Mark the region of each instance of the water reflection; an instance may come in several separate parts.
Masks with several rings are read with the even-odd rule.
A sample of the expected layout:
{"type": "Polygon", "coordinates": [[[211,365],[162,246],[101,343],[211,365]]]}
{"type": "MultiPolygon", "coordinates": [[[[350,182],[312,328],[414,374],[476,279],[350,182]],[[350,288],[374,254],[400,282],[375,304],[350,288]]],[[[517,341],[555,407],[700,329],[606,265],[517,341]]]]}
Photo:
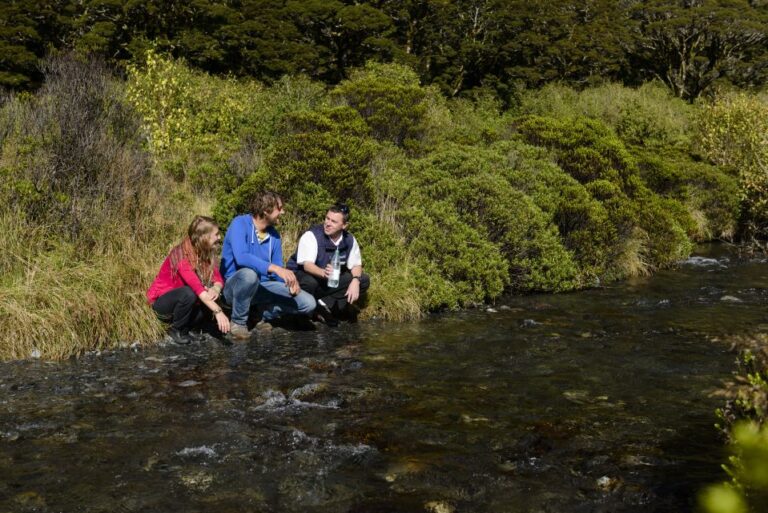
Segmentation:
{"type": "Polygon", "coordinates": [[[767,283],[761,263],[739,263],[730,255],[711,253],[653,277],[577,294],[509,298],[490,309],[462,312],[399,325],[370,322],[335,331],[295,332],[272,331],[249,345],[224,346],[211,340],[189,347],[168,347],[102,354],[62,363],[16,362],[0,366],[0,511],[174,512],[311,511],[323,512],[492,511],[691,511],[693,494],[702,484],[719,478],[720,444],[712,427],[717,400],[707,396],[731,370],[733,356],[708,338],[753,331],[766,322],[767,283]]]}

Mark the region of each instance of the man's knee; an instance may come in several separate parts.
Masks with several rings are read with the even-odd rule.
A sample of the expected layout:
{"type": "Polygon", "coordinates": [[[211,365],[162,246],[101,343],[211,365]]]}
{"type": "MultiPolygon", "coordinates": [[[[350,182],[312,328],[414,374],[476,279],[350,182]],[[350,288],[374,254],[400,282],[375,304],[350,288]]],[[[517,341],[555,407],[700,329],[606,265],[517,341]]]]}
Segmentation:
{"type": "Polygon", "coordinates": [[[247,286],[257,285],[259,281],[259,275],[255,270],[248,268],[242,268],[237,271],[230,279],[237,283],[247,286]]]}
{"type": "Polygon", "coordinates": [[[369,288],[370,284],[370,279],[368,275],[364,273],[360,276],[360,291],[363,292],[367,290],[369,288]]]}
{"type": "Polygon", "coordinates": [[[313,313],[317,306],[316,299],[310,294],[303,290],[295,297],[298,313],[306,315],[309,315],[313,313]]]}

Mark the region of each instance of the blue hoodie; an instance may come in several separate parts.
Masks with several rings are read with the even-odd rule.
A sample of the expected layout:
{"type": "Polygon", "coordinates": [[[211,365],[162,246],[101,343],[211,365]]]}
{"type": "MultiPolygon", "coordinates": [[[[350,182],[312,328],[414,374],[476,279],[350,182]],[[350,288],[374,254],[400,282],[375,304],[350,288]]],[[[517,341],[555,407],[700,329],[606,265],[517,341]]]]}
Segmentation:
{"type": "Polygon", "coordinates": [[[250,268],[257,272],[261,281],[284,281],[273,273],[268,273],[269,264],[273,264],[283,267],[283,261],[280,233],[272,226],[267,228],[267,236],[263,241],[259,241],[252,214],[244,214],[234,218],[227,229],[222,248],[220,271],[225,280],[232,276],[236,271],[242,268],[250,268]]]}

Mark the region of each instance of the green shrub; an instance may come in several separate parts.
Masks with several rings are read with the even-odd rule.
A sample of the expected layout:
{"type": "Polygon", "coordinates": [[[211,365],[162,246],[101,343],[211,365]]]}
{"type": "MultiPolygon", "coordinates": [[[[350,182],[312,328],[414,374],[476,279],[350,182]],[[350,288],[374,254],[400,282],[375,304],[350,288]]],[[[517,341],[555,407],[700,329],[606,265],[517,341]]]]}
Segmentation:
{"type": "Polygon", "coordinates": [[[505,158],[498,152],[448,144],[444,149],[422,159],[406,162],[400,167],[390,170],[389,176],[382,177],[377,189],[398,200],[399,208],[407,212],[404,223],[412,243],[421,244],[425,253],[435,260],[453,282],[476,281],[482,284],[486,295],[484,299],[478,290],[470,290],[471,302],[495,297],[507,286],[512,285],[518,290],[568,290],[575,286],[576,267],[570,255],[560,243],[545,214],[524,194],[513,187],[503,174],[505,158]],[[468,273],[474,260],[475,277],[468,273]],[[477,234],[486,242],[475,241],[477,234]]]}
{"type": "Polygon", "coordinates": [[[241,167],[251,167],[249,160],[262,161],[262,154],[278,135],[280,120],[289,113],[321,105],[326,101],[324,87],[303,77],[284,77],[268,89],[255,81],[216,77],[189,68],[185,63],[158,54],[150,49],[139,63],[128,65],[128,98],[142,116],[148,134],[149,148],[162,167],[168,169],[176,179],[186,181],[198,192],[228,191],[240,184],[247,174],[241,167]]]}
{"type": "Polygon", "coordinates": [[[382,142],[391,142],[400,147],[415,148],[424,137],[427,130],[426,117],[429,107],[430,95],[437,96],[434,89],[420,87],[418,75],[414,71],[404,65],[369,62],[364,68],[352,72],[349,79],[342,82],[330,92],[332,98],[357,110],[370,127],[372,136],[382,142]]]}
{"type": "Polygon", "coordinates": [[[2,108],[0,133],[4,134],[0,156],[0,174],[3,178],[0,193],[5,208],[22,213],[33,222],[49,226],[72,240],[93,240],[93,231],[119,218],[129,219],[137,224],[145,205],[145,197],[137,192],[137,185],[146,183],[149,176],[149,158],[142,149],[140,126],[134,112],[124,101],[122,87],[99,62],[79,60],[69,54],[47,60],[44,67],[46,83],[35,98],[9,101],[2,108]]]}
{"type": "Polygon", "coordinates": [[[520,114],[532,114],[560,119],[567,119],[582,116],[599,120],[613,128],[625,144],[667,149],[671,147],[687,149],[690,145],[692,128],[696,114],[696,107],[673,95],[665,85],[659,82],[648,82],[637,88],[631,88],[616,84],[607,84],[578,91],[559,84],[549,84],[538,90],[527,91],[523,96],[519,110],[520,114]]]}
{"type": "Polygon", "coordinates": [[[636,162],[611,129],[596,119],[579,118],[567,120],[558,120],[533,116],[524,116],[513,123],[520,137],[527,143],[544,146],[552,150],[555,160],[564,171],[584,185],[587,196],[578,188],[558,186],[555,179],[544,189],[561,188],[566,195],[554,213],[554,219],[566,241],[566,247],[573,250],[580,262],[586,263],[585,268],[609,279],[623,278],[632,272],[666,266],[687,255],[692,247],[687,234],[695,230],[692,220],[683,207],[673,199],[662,201],[649,190],[642,180],[636,162]]]}
{"type": "Polygon", "coordinates": [[[677,218],[686,225],[686,231],[693,240],[702,241],[718,238],[730,240],[735,236],[739,212],[739,191],[738,180],[733,176],[707,163],[681,159],[676,155],[666,155],[655,152],[638,153],[638,166],[643,180],[652,191],[664,197],[677,200],[686,207],[690,220],[685,222],[682,215],[677,218]]]}
{"type": "Polygon", "coordinates": [[[768,502],[768,425],[761,426],[753,422],[738,423],[733,429],[730,449],[731,455],[728,465],[724,466],[731,478],[730,482],[708,487],[700,496],[700,504],[707,513],[744,513],[761,511],[768,502]]]}
{"type": "Polygon", "coordinates": [[[264,189],[276,190],[285,197],[290,208],[295,209],[294,215],[307,220],[320,218],[329,204],[342,200],[355,204],[364,204],[370,202],[373,196],[370,164],[379,146],[367,136],[368,127],[356,111],[348,107],[338,107],[314,111],[297,112],[286,116],[283,121],[283,134],[274,144],[262,167],[256,170],[231,194],[224,194],[215,210],[217,218],[223,221],[232,215],[247,211],[248,203],[255,192],[264,189]]]}
{"type": "Polygon", "coordinates": [[[732,169],[738,175],[741,195],[741,224],[743,236],[757,238],[768,238],[768,101],[758,96],[740,93],[723,96],[713,103],[704,107],[700,119],[699,129],[701,150],[708,159],[716,165],[732,169]]]}

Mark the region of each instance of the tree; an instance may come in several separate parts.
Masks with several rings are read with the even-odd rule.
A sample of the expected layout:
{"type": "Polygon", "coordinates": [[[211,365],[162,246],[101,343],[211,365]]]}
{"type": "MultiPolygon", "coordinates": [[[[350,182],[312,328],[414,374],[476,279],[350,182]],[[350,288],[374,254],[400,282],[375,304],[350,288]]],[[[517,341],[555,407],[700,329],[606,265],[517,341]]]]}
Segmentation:
{"type": "Polygon", "coordinates": [[[677,96],[691,100],[697,98],[717,80],[724,78],[736,83],[750,80],[756,72],[752,66],[756,66],[762,73],[766,68],[765,61],[750,62],[751,66],[742,66],[746,61],[762,55],[758,50],[768,41],[768,8],[751,0],[643,0],[632,9],[632,17],[638,21],[636,38],[630,52],[642,79],[651,75],[659,78],[667,84],[677,96]]]}

